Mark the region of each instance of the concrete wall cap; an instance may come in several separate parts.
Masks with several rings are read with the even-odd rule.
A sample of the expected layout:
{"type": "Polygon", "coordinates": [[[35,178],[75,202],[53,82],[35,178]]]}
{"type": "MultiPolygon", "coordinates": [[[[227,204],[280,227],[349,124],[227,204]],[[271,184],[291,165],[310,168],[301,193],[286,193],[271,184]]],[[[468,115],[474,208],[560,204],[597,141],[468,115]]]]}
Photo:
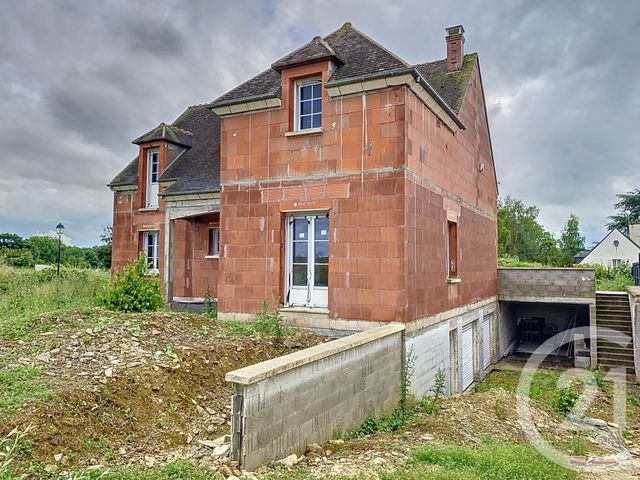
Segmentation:
{"type": "Polygon", "coordinates": [[[229,382],[249,385],[290,370],[354,348],[405,330],[405,325],[398,323],[391,324],[371,329],[296,352],[246,367],[227,373],[225,379],[229,382]]]}

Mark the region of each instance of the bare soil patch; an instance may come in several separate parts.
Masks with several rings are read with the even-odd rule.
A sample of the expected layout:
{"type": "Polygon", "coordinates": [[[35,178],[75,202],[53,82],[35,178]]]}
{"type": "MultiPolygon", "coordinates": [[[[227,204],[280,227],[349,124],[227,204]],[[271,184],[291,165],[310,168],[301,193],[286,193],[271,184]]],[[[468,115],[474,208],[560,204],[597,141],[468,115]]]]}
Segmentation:
{"type": "MultiPolygon", "coordinates": [[[[40,365],[45,368],[45,381],[52,393],[51,399],[28,401],[20,410],[0,418],[0,433],[5,434],[15,427],[23,429],[30,425],[35,427],[29,434],[28,448],[17,461],[18,469],[34,471],[42,466],[60,471],[69,470],[78,465],[145,463],[151,465],[179,458],[203,458],[211,451],[198,440],[211,440],[229,432],[231,387],[223,378],[229,371],[324,342],[324,337],[302,332],[280,338],[237,335],[232,328],[199,315],[172,312],[134,315],[123,315],[97,310],[92,313],[103,319],[90,328],[58,330],[35,336],[28,340],[4,340],[0,349],[0,356],[13,359],[16,364],[28,366],[40,365]]],[[[83,318],[65,319],[64,324],[83,324],[83,318]]],[[[87,312],[75,311],[65,315],[81,317],[87,312]]],[[[55,317],[42,317],[42,321],[58,321],[55,317]]]]}

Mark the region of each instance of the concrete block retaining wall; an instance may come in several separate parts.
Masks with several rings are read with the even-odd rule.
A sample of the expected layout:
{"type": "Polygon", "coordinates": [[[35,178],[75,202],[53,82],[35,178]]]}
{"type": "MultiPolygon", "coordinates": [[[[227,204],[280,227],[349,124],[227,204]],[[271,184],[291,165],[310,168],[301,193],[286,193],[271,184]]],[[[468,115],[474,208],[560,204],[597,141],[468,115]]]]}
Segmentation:
{"type": "Polygon", "coordinates": [[[232,402],[232,456],[246,469],[251,470],[269,461],[295,453],[302,454],[309,443],[322,443],[332,438],[337,429],[350,430],[360,425],[370,415],[377,416],[390,413],[397,406],[400,399],[403,359],[404,325],[390,324],[228,373],[226,379],[234,384],[235,393],[232,402]]]}
{"type": "Polygon", "coordinates": [[[446,322],[435,327],[425,331],[418,332],[414,335],[406,337],[406,349],[407,355],[413,355],[415,360],[414,369],[410,393],[416,397],[420,398],[428,394],[433,387],[436,374],[439,368],[444,370],[448,379],[450,370],[449,324],[446,322]]]}
{"type": "Polygon", "coordinates": [[[572,268],[498,268],[498,279],[499,301],[515,301],[534,302],[543,299],[547,302],[582,303],[595,302],[595,269],[572,268]]]}
{"type": "Polygon", "coordinates": [[[471,322],[474,326],[474,377],[479,380],[485,376],[482,361],[482,317],[490,317],[492,325],[491,346],[491,360],[496,359],[498,330],[495,299],[490,299],[408,324],[390,324],[373,328],[353,335],[228,373],[226,379],[234,384],[234,396],[232,402],[232,457],[246,469],[251,470],[269,461],[304,452],[308,444],[325,442],[333,437],[337,430],[348,431],[358,427],[369,417],[391,413],[399,405],[405,356],[411,352],[415,360],[410,393],[418,398],[430,394],[438,369],[445,370],[447,394],[462,392],[462,364],[451,348],[460,353],[461,329],[471,322]]]}

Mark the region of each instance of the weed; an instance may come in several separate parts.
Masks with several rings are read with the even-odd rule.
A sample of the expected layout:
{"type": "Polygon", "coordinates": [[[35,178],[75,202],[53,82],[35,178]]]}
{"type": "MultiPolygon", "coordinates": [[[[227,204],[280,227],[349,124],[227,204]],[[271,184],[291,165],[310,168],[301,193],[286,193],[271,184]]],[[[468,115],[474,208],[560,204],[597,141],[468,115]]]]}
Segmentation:
{"type": "Polygon", "coordinates": [[[507,407],[502,400],[498,399],[495,403],[494,408],[496,415],[497,418],[502,421],[506,421],[508,417],[508,411],[507,407]]]}
{"type": "Polygon", "coordinates": [[[206,317],[213,319],[217,319],[217,302],[212,298],[210,286],[207,281],[205,288],[205,292],[203,308],[203,312],[206,317]]]}
{"type": "Polygon", "coordinates": [[[555,391],[551,406],[558,414],[566,416],[572,411],[578,399],[579,395],[574,385],[572,384],[559,388],[555,391]]]}
{"type": "Polygon", "coordinates": [[[439,367],[434,379],[434,385],[430,390],[432,395],[426,396],[419,402],[418,406],[420,410],[428,414],[436,414],[440,412],[440,400],[445,393],[446,385],[446,377],[445,370],[439,367]]]}
{"type": "Polygon", "coordinates": [[[267,302],[263,300],[261,311],[256,314],[254,318],[253,325],[258,332],[268,334],[274,335],[279,342],[284,337],[286,328],[283,325],[284,320],[281,315],[278,307],[274,307],[272,312],[269,311],[269,306],[267,302]]]}
{"type": "Polygon", "coordinates": [[[587,381],[587,384],[597,386],[598,390],[605,391],[605,373],[601,365],[597,365],[599,366],[595,369],[590,370],[591,376],[587,381]]]}
{"type": "Polygon", "coordinates": [[[29,426],[23,430],[15,428],[9,433],[4,438],[0,439],[0,478],[9,478],[12,472],[10,466],[16,456],[20,453],[20,449],[24,439],[33,428],[32,426],[29,426]]]}

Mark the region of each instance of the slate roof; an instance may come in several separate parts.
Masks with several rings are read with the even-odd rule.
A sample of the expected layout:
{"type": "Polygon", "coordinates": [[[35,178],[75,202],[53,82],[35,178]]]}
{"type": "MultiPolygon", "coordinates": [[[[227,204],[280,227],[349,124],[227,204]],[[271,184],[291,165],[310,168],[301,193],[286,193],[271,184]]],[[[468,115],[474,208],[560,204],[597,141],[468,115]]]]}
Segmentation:
{"type": "Polygon", "coordinates": [[[172,125],[192,132],[192,145],[176,158],[165,170],[160,177],[160,182],[171,181],[176,181],[163,191],[162,195],[166,196],[185,193],[202,192],[220,192],[220,118],[205,105],[199,105],[188,108],[172,125]]]}
{"type": "MultiPolygon", "coordinates": [[[[165,140],[175,143],[181,147],[173,150],[175,158],[171,159],[169,164],[160,177],[160,182],[175,181],[161,193],[166,196],[184,193],[219,191],[220,187],[219,170],[220,122],[219,117],[203,104],[190,107],[170,125],[165,125],[165,140]],[[180,143],[169,139],[166,132],[180,132],[181,138],[180,143]],[[190,146],[184,146],[187,138],[190,146]]],[[[109,186],[118,186],[137,185],[138,177],[138,157],[135,157],[112,181],[109,186]]],[[[157,128],[133,141],[141,144],[145,141],[156,140],[159,132],[157,128]]]]}
{"type": "Polygon", "coordinates": [[[110,187],[122,186],[137,185],[138,173],[138,156],[136,156],[108,185],[110,187]]]}
{"type": "Polygon", "coordinates": [[[319,36],[315,36],[311,41],[282,58],[272,64],[271,68],[279,72],[286,67],[311,63],[326,59],[333,59],[339,63],[343,63],[331,46],[319,36]]]}
{"type": "Polygon", "coordinates": [[[177,127],[174,125],[168,125],[162,122],[160,125],[136,139],[131,143],[138,144],[160,140],[164,140],[178,145],[189,146],[191,145],[193,134],[190,132],[177,127]]]}
{"type": "Polygon", "coordinates": [[[329,79],[327,85],[338,84],[381,75],[408,73],[420,74],[442,98],[447,106],[455,113],[459,112],[473,66],[477,58],[476,54],[465,55],[462,69],[458,72],[446,73],[446,60],[414,65],[409,64],[355,28],[349,23],[345,23],[341,28],[323,38],[318,37],[274,63],[272,67],[217,98],[210,106],[215,107],[259,99],[280,97],[280,70],[286,66],[302,64],[327,58],[334,57],[338,66],[329,79]]]}
{"type": "Polygon", "coordinates": [[[415,66],[418,71],[447,103],[452,108],[454,112],[459,113],[473,68],[477,61],[477,53],[472,53],[464,56],[462,68],[460,71],[448,73],[446,65],[446,59],[417,65],[415,66]]]}

